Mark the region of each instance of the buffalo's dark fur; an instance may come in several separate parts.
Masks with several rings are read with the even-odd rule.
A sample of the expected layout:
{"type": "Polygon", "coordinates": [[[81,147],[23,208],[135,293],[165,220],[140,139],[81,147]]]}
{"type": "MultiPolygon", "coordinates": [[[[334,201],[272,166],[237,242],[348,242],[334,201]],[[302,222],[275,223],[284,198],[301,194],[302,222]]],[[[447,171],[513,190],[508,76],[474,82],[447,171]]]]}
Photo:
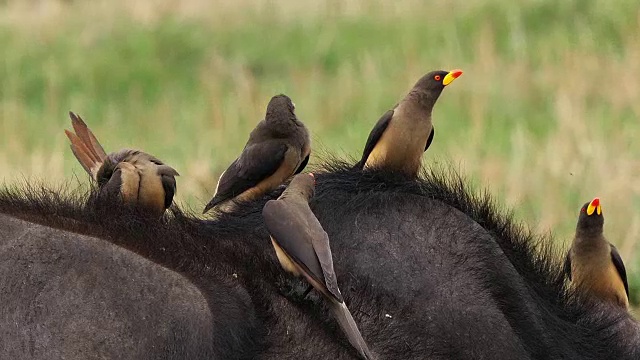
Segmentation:
{"type": "MultiPolygon", "coordinates": [[[[317,176],[317,190],[312,207],[330,237],[338,280],[349,307],[371,349],[385,359],[455,358],[468,359],[562,358],[591,359],[609,358],[630,359],[640,358],[638,324],[624,311],[565,292],[560,270],[560,260],[546,239],[540,238],[496,211],[488,196],[474,196],[459,177],[442,171],[425,174],[419,182],[389,173],[353,171],[349,166],[335,162],[317,176]]],[[[98,237],[131,250],[187,277],[209,302],[213,322],[215,350],[220,358],[307,359],[341,359],[355,356],[316,295],[303,300],[287,295],[291,288],[301,288],[303,283],[288,276],[279,268],[260,215],[263,204],[280,193],[243,205],[233,214],[220,214],[216,220],[201,221],[176,209],[160,222],[145,218],[126,208],[107,211],[92,204],[84,208],[84,197],[61,196],[54,192],[21,190],[0,192],[0,211],[60,229],[98,237]]],[[[29,301],[12,293],[13,301],[29,301]]]]}
{"type": "MultiPolygon", "coordinates": [[[[180,359],[214,355],[212,317],[207,301],[200,290],[180,275],[126,250],[102,240],[66,232],[0,215],[0,238],[5,239],[0,244],[0,304],[0,359],[123,358],[138,359],[143,357],[180,359]]],[[[236,304],[237,299],[228,299],[229,303],[236,304]]]]}

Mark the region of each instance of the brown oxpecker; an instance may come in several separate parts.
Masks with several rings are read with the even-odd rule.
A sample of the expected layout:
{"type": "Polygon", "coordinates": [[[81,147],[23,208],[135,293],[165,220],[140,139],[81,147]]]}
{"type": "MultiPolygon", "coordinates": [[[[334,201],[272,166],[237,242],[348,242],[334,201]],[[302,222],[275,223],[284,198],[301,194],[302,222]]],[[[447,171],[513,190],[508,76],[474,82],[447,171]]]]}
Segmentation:
{"type": "Polygon", "coordinates": [[[97,183],[102,194],[118,193],[124,203],[139,207],[156,216],[162,216],[164,212],[171,204],[176,191],[176,183],[175,176],[179,175],[177,171],[153,156],[138,150],[124,149],[107,154],[97,139],[80,116],[70,112],[70,116],[74,132],[67,130],[65,132],[71,143],[71,150],[81,165],[97,183]]]}
{"type": "Polygon", "coordinates": [[[580,211],[576,232],[572,245],[566,257],[564,268],[565,273],[576,287],[601,299],[628,308],[628,298],[629,292],[625,267],[623,261],[615,247],[607,241],[603,234],[604,220],[599,198],[595,198],[590,202],[584,204],[580,211]]]}
{"type": "Polygon", "coordinates": [[[308,162],[310,154],[310,141],[309,134],[304,124],[298,120],[295,114],[295,106],[289,97],[285,95],[278,95],[273,97],[268,104],[265,119],[260,122],[250,134],[249,138],[242,152],[221,175],[214,196],[204,209],[203,214],[229,200],[247,201],[256,199],[278,187],[293,175],[302,171],[308,162]]]}
{"type": "Polygon", "coordinates": [[[295,176],[287,188],[277,200],[271,200],[266,203],[262,212],[265,223],[270,234],[272,243],[281,266],[287,271],[297,276],[302,276],[319,292],[327,299],[330,310],[351,344],[365,360],[374,358],[362,336],[352,316],[345,303],[338,286],[328,236],[320,223],[310,208],[308,203],[314,195],[315,180],[312,174],[300,174],[295,176]]]}
{"type": "Polygon", "coordinates": [[[444,71],[440,70],[430,72],[422,77],[402,100],[380,118],[370,133],[368,138],[360,161],[356,166],[360,168],[380,168],[388,170],[403,172],[411,176],[416,176],[421,164],[422,154],[429,148],[434,136],[434,130],[431,114],[434,106],[443,89],[462,74],[462,70],[444,71]]]}

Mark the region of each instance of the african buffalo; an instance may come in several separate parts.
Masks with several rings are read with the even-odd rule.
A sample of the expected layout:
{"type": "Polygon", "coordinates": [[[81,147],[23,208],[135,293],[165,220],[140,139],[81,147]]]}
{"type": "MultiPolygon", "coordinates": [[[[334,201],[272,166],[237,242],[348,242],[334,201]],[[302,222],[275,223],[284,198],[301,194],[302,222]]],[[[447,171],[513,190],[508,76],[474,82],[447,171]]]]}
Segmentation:
{"type": "MultiPolygon", "coordinates": [[[[266,197],[240,206],[233,214],[221,214],[214,220],[200,220],[177,209],[160,222],[126,210],[85,205],[83,196],[62,196],[50,191],[25,189],[0,192],[0,212],[28,222],[5,216],[0,219],[1,358],[55,358],[59,353],[71,358],[144,358],[183,358],[244,359],[351,359],[357,356],[329,316],[321,298],[312,293],[304,299],[296,294],[307,286],[280,269],[261,218],[263,203],[278,196],[281,189],[266,197]]],[[[349,165],[337,163],[317,173],[316,196],[310,205],[329,234],[339,286],[369,347],[381,359],[640,359],[640,326],[625,310],[566,291],[561,269],[562,254],[553,250],[550,240],[535,235],[496,210],[488,196],[474,195],[455,174],[442,170],[424,173],[419,181],[389,173],[352,169],[349,165]]]]}

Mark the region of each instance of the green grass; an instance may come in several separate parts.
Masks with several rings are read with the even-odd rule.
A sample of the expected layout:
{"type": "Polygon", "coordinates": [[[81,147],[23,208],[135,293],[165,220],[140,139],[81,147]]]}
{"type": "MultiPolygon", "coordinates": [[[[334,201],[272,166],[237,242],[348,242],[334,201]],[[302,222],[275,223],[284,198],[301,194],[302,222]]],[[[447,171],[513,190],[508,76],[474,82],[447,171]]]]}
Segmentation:
{"type": "Polygon", "coordinates": [[[329,0],[310,3],[287,0],[237,2],[190,0],[171,2],[141,0],[132,5],[122,0],[104,2],[74,1],[62,4],[45,0],[34,6],[10,1],[0,7],[0,169],[0,178],[10,182],[22,175],[59,182],[84,173],[71,154],[62,130],[70,125],[66,113],[71,109],[84,117],[108,151],[130,146],[144,149],[176,167],[180,171],[178,201],[200,208],[210,197],[219,174],[240,151],[251,128],[261,119],[270,96],[284,91],[296,102],[298,115],[311,130],[316,150],[358,157],[373,123],[423,74],[434,69],[462,68],[466,73],[444,92],[434,112],[437,137],[424,162],[451,162],[515,210],[517,217],[542,231],[553,231],[559,241],[570,240],[580,205],[597,195],[602,197],[607,220],[606,235],[619,247],[628,267],[635,303],[640,301],[640,254],[637,250],[640,234],[640,145],[635,141],[640,133],[640,4],[635,0],[508,1],[504,0],[401,1],[329,0]]]}

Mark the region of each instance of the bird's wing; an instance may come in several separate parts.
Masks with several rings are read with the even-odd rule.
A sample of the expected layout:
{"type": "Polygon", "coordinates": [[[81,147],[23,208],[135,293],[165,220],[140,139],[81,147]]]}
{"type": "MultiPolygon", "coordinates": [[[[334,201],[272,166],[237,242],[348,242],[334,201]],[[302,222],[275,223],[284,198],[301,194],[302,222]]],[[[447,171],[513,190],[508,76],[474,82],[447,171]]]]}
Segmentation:
{"type": "Polygon", "coordinates": [[[611,255],[612,261],[622,280],[624,285],[626,294],[629,298],[629,294],[628,285],[626,271],[623,261],[618,252],[616,247],[610,243],[611,249],[611,255]]]}
{"type": "Polygon", "coordinates": [[[80,117],[72,112],[69,113],[71,119],[72,125],[75,133],[65,130],[65,132],[71,143],[71,147],[72,151],[84,169],[95,179],[97,171],[107,156],[101,145],[81,117],[80,117]]]}
{"type": "Polygon", "coordinates": [[[307,165],[309,161],[310,155],[309,153],[303,160],[297,169],[295,173],[296,174],[298,174],[304,170],[304,169],[307,165]]]}
{"type": "Polygon", "coordinates": [[[264,220],[268,230],[272,237],[277,243],[295,263],[301,267],[306,273],[320,284],[325,284],[323,268],[318,259],[306,221],[302,218],[299,210],[295,205],[279,200],[270,200],[265,205],[262,212],[264,220]]]}
{"type": "Polygon", "coordinates": [[[425,151],[427,151],[427,150],[430,146],[433,140],[434,136],[434,128],[432,125],[432,128],[426,144],[424,152],[425,151]]]}
{"type": "Polygon", "coordinates": [[[311,237],[313,247],[321,266],[324,277],[324,282],[328,291],[340,302],[344,302],[337,283],[337,277],[334,270],[332,253],[330,247],[330,241],[328,236],[315,216],[309,207],[307,205],[304,214],[305,218],[307,221],[308,227],[311,237]]]}
{"type": "Polygon", "coordinates": [[[205,208],[205,212],[224,201],[232,198],[255,186],[263,180],[276,172],[283,163],[288,147],[284,142],[276,140],[272,140],[246,146],[239,158],[238,158],[228,167],[220,178],[216,193],[212,199],[205,208]]]}
{"type": "Polygon", "coordinates": [[[563,269],[565,276],[567,276],[569,280],[572,280],[571,267],[571,250],[569,250],[565,258],[563,269]]]}
{"type": "Polygon", "coordinates": [[[387,128],[391,119],[392,119],[395,110],[389,110],[380,118],[370,133],[365,146],[362,157],[360,161],[357,166],[362,169],[366,163],[369,156],[373,150],[380,139],[382,135],[387,128]]]}

